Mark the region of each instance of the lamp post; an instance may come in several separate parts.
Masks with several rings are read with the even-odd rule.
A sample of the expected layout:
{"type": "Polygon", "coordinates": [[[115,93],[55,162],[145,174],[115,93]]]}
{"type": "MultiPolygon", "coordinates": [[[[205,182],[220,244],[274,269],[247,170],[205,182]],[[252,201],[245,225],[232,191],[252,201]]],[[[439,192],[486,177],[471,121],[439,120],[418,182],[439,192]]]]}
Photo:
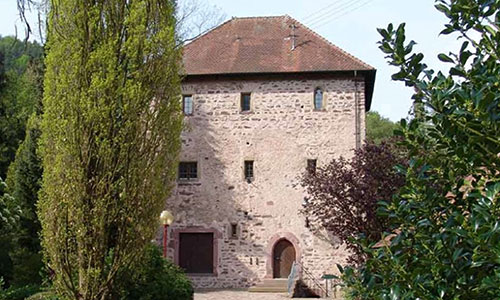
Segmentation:
{"type": "Polygon", "coordinates": [[[163,255],[165,259],[167,256],[167,238],[168,226],[174,221],[174,217],[170,211],[166,210],[164,210],[160,215],[160,220],[164,227],[163,236],[163,255]]]}

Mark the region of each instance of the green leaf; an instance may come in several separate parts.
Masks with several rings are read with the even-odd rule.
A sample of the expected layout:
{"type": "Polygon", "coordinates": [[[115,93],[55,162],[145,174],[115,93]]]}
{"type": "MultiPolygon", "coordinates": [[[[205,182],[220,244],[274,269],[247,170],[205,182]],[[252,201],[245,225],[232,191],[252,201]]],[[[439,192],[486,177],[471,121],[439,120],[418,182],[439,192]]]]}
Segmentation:
{"type": "Polygon", "coordinates": [[[444,61],[442,62],[454,63],[453,59],[446,55],[442,53],[438,55],[439,60],[444,61]]]}
{"type": "Polygon", "coordinates": [[[340,264],[336,264],[338,269],[341,274],[344,273],[344,269],[340,264]]]}

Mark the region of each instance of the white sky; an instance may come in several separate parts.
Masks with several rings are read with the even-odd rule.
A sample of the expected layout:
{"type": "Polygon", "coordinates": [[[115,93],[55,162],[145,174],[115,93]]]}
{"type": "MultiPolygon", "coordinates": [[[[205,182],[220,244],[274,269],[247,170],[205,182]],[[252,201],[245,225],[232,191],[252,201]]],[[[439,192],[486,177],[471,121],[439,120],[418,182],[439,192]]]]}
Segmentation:
{"type": "MultiPolygon", "coordinates": [[[[381,39],[375,28],[386,27],[388,23],[406,23],[407,39],[414,39],[417,43],[416,50],[423,52],[425,56],[424,61],[431,67],[437,69],[444,68],[437,58],[438,53],[456,49],[460,43],[453,38],[449,37],[438,36],[446,22],[446,18],[434,8],[434,0],[254,0],[250,1],[236,0],[204,0],[218,7],[229,17],[289,15],[308,26],[336,45],[376,68],[377,72],[375,90],[371,109],[379,112],[394,121],[406,117],[411,103],[411,89],[407,88],[401,82],[392,82],[390,78],[395,69],[388,66],[384,59],[384,55],[378,48],[376,43],[381,39]]],[[[24,37],[23,27],[19,20],[17,11],[16,0],[0,0],[0,35],[15,35],[15,24],[18,29],[18,36],[24,37]]]]}

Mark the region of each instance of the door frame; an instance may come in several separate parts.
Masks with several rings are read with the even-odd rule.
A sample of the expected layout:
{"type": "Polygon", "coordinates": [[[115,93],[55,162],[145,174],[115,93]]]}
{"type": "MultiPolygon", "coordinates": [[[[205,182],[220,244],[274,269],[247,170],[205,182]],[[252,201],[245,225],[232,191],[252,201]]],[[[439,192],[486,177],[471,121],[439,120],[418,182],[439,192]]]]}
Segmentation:
{"type": "Polygon", "coordinates": [[[273,256],[274,252],[274,248],[277,243],[282,240],[287,240],[292,244],[295,249],[295,261],[299,263],[297,266],[297,270],[298,274],[301,274],[301,263],[302,251],[299,245],[299,241],[293,233],[289,232],[281,232],[272,236],[269,240],[266,250],[266,273],[265,278],[271,279],[273,278],[274,258],[273,256]]]}

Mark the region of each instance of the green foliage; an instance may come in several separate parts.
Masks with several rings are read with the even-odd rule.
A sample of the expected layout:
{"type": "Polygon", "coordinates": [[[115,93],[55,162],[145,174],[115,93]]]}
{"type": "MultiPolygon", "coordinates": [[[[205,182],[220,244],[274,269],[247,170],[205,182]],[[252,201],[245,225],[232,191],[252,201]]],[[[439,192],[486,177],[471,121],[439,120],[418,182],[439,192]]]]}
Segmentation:
{"type": "Polygon", "coordinates": [[[0,176],[0,252],[0,278],[3,280],[0,282],[3,286],[4,281],[11,282],[13,275],[13,263],[9,253],[12,248],[12,240],[11,231],[16,225],[21,213],[20,208],[14,205],[14,198],[7,193],[7,185],[0,176]]]}
{"type": "Polygon", "coordinates": [[[430,70],[422,61],[424,55],[412,53],[413,41],[406,43],[404,23],[396,29],[391,25],[379,31],[383,37],[379,47],[387,54],[390,64],[400,68],[392,77],[415,89],[414,100],[415,118],[408,123],[403,121],[398,132],[403,138],[403,144],[412,158],[408,167],[398,167],[399,172],[406,176],[406,184],[394,199],[379,203],[379,214],[389,218],[392,230],[389,244],[376,249],[364,241],[360,241],[370,258],[361,269],[345,269],[344,279],[353,299],[498,299],[500,295],[500,190],[500,121],[500,32],[500,1],[459,0],[451,2],[437,1],[436,7],[450,19],[442,34],[457,33],[464,41],[459,51],[439,54],[439,59],[451,65],[448,75],[430,70]]]}
{"type": "Polygon", "coordinates": [[[11,37],[0,39],[0,51],[5,54],[6,80],[1,87],[0,96],[0,173],[4,174],[6,167],[10,165],[7,177],[7,182],[9,197],[6,205],[16,207],[21,210],[15,223],[8,230],[1,232],[0,242],[3,246],[0,252],[0,276],[4,276],[8,285],[18,287],[31,284],[40,284],[40,278],[39,273],[42,266],[39,237],[40,226],[37,219],[35,205],[41,177],[40,162],[36,155],[37,141],[40,134],[35,113],[40,111],[43,66],[41,62],[42,49],[38,44],[26,43],[21,42],[11,37]],[[17,149],[16,160],[12,161],[17,149]],[[19,148],[18,147],[23,138],[24,140],[19,148]],[[27,117],[33,114],[29,121],[27,117]]]}
{"type": "Polygon", "coordinates": [[[40,287],[37,285],[26,285],[28,286],[16,287],[11,287],[5,290],[1,290],[0,293],[0,300],[23,300],[40,291],[40,287]]]}
{"type": "Polygon", "coordinates": [[[11,229],[16,223],[19,217],[20,211],[19,207],[12,206],[13,202],[13,197],[7,193],[7,185],[0,176],[0,232],[6,232],[11,229]]]}
{"type": "Polygon", "coordinates": [[[52,291],[43,291],[45,292],[40,292],[33,295],[25,299],[28,300],[58,300],[58,298],[54,292],[52,291]]]}
{"type": "Polygon", "coordinates": [[[380,144],[381,142],[390,138],[394,137],[394,132],[398,127],[397,123],[395,123],[386,118],[382,116],[377,112],[371,111],[366,114],[366,137],[367,141],[372,142],[376,144],[380,144]]]}
{"type": "Polygon", "coordinates": [[[0,177],[5,178],[9,164],[14,160],[15,154],[19,145],[24,138],[26,122],[30,115],[35,111],[40,100],[40,70],[42,67],[42,60],[43,50],[41,46],[36,43],[24,43],[12,37],[5,37],[0,39],[0,57],[2,60],[0,70],[0,177]]]}
{"type": "Polygon", "coordinates": [[[110,0],[86,1],[49,1],[46,67],[44,90],[41,148],[44,172],[39,204],[39,215],[42,226],[42,245],[49,267],[55,271],[54,286],[59,296],[74,299],[109,299],[115,288],[116,280],[124,266],[130,265],[154,236],[158,225],[158,216],[171,189],[175,173],[182,126],[182,116],[179,99],[181,50],[177,43],[174,13],[175,1],[155,0],[131,1],[110,0]]]}
{"type": "Polygon", "coordinates": [[[41,162],[36,152],[39,138],[41,134],[39,127],[40,117],[34,113],[28,122],[26,137],[17,152],[15,161],[9,166],[8,179],[9,192],[13,197],[13,201],[22,211],[18,222],[11,235],[13,248],[9,254],[13,262],[13,279],[11,283],[16,286],[22,286],[30,284],[41,284],[40,272],[43,266],[39,236],[41,227],[36,214],[36,204],[38,200],[38,193],[40,186],[42,173],[41,162]]]}
{"type": "Polygon", "coordinates": [[[134,270],[124,273],[120,279],[118,279],[119,285],[118,291],[119,295],[115,295],[115,299],[159,300],[188,300],[193,298],[193,289],[191,283],[182,270],[171,262],[163,258],[161,250],[157,246],[151,245],[146,247],[146,253],[141,261],[136,265],[134,270]]]}
{"type": "Polygon", "coordinates": [[[23,74],[26,70],[30,62],[31,61],[36,60],[34,61],[40,60],[43,56],[43,47],[35,41],[36,42],[27,42],[21,41],[16,38],[11,36],[0,38],[0,51],[4,56],[4,67],[7,72],[13,71],[19,74],[23,74]]]}

